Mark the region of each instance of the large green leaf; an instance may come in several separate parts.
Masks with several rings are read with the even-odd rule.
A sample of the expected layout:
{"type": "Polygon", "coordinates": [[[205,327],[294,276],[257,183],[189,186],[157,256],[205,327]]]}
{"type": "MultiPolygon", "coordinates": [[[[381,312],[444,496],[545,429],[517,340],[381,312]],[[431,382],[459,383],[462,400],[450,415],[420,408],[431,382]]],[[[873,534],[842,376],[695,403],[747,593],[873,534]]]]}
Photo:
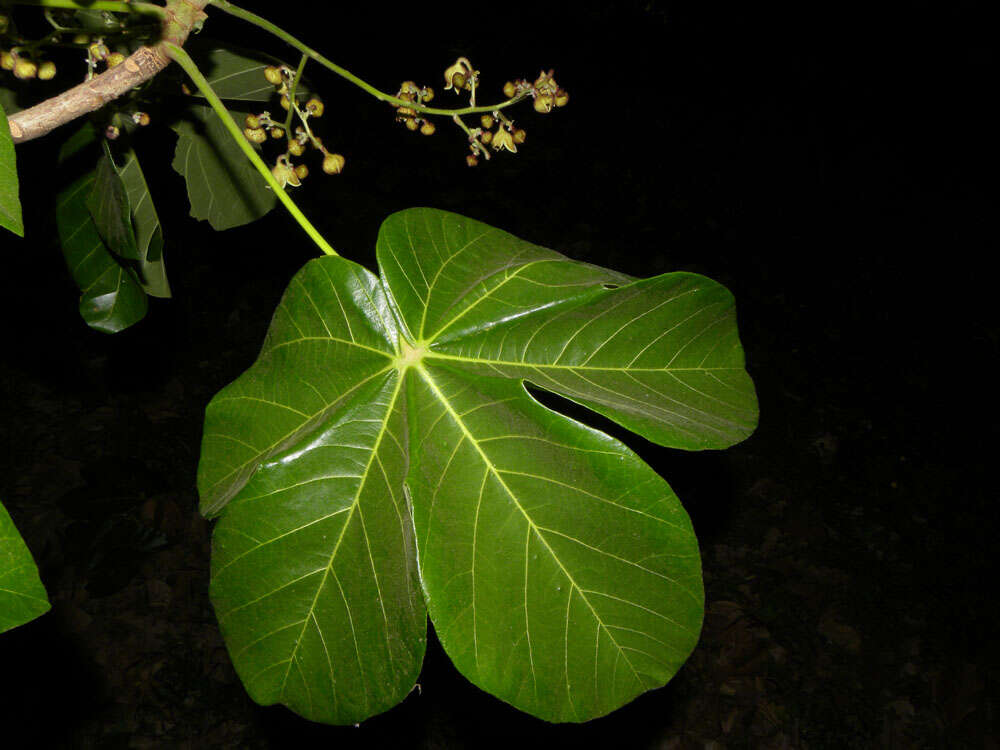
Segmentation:
{"type": "Polygon", "coordinates": [[[748,436],[756,422],[756,401],[737,337],[732,298],[718,283],[688,273],[640,280],[578,262],[463,217],[425,208],[390,216],[380,231],[377,250],[382,279],[339,257],[313,260],[294,278],[277,311],[261,355],[250,370],[216,396],[207,411],[199,479],[203,513],[221,516],[214,541],[212,595],[233,660],[252,696],[263,703],[282,702],[308,718],[340,724],[390,707],[411,689],[422,652],[424,605],[449,656],[469,680],[523,710],[552,721],[583,721],[606,713],[672,678],[697,641],[704,606],[698,548],[688,517],[668,484],[622,443],[538,404],[525,389],[525,381],[576,400],[664,445],[686,448],[723,447],[748,436]]]}
{"type": "Polygon", "coordinates": [[[6,114],[0,102],[0,225],[20,236],[24,237],[24,230],[19,192],[19,186],[14,145],[11,136],[6,114]]]}
{"type": "MultiPolygon", "coordinates": [[[[222,230],[246,224],[263,216],[275,205],[276,197],[233,139],[210,107],[191,104],[188,108],[188,117],[177,122],[173,127],[178,134],[177,147],[172,167],[185,178],[193,217],[208,221],[215,230],[222,230]]],[[[238,123],[243,121],[245,113],[232,112],[238,123]]]]}
{"type": "Polygon", "coordinates": [[[50,603],[31,554],[17,530],[7,510],[0,502],[0,633],[4,632],[34,619],[50,609],[50,603]]]}

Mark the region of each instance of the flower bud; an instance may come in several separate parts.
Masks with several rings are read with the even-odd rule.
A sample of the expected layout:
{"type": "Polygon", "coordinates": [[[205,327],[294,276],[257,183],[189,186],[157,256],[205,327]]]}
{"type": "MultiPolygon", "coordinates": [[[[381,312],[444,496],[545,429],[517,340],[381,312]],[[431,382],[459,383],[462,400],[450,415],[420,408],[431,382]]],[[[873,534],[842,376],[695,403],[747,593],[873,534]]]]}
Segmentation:
{"type": "Polygon", "coordinates": [[[118,138],[120,134],[120,131],[118,127],[114,125],[108,125],[105,131],[105,137],[110,140],[114,140],[118,138]]]}
{"type": "Polygon", "coordinates": [[[424,121],[420,128],[421,134],[428,136],[433,135],[436,129],[435,125],[429,121],[424,121]]]}
{"type": "Polygon", "coordinates": [[[106,60],[108,68],[112,68],[116,67],[121,64],[125,61],[126,57],[125,55],[119,52],[115,52],[108,55],[106,60]]]}
{"type": "Polygon", "coordinates": [[[476,156],[472,155],[466,155],[466,162],[469,167],[473,167],[477,166],[478,160],[476,156]]]}
{"type": "Polygon", "coordinates": [[[247,139],[253,143],[260,144],[266,140],[267,136],[266,131],[262,128],[248,128],[250,127],[244,129],[244,133],[247,139]]]}
{"type": "Polygon", "coordinates": [[[0,54],[0,68],[7,70],[13,70],[15,66],[15,59],[11,52],[7,50],[3,50],[0,54]]]}
{"type": "Polygon", "coordinates": [[[554,102],[556,107],[565,107],[569,100],[569,94],[563,88],[558,88],[555,95],[554,102]]]}
{"type": "Polygon", "coordinates": [[[286,95],[282,95],[280,99],[280,104],[283,109],[288,110],[290,109],[290,101],[286,95]]]}
{"type": "Polygon", "coordinates": [[[315,117],[321,117],[324,112],[324,105],[322,101],[317,98],[313,97],[306,103],[306,111],[311,115],[315,117]]]}
{"type": "Polygon", "coordinates": [[[55,63],[51,61],[43,61],[38,68],[38,78],[45,81],[50,80],[55,77],[57,71],[55,63]]]}
{"type": "Polygon", "coordinates": [[[467,75],[473,70],[470,61],[464,57],[459,57],[455,62],[444,71],[444,78],[446,83],[445,90],[454,89],[457,94],[459,90],[465,87],[467,80],[467,75]]]}
{"type": "Polygon", "coordinates": [[[305,148],[304,144],[296,140],[294,140],[289,143],[288,148],[288,152],[292,155],[297,156],[301,156],[305,152],[305,148]]]}
{"type": "Polygon", "coordinates": [[[543,113],[547,113],[551,111],[554,101],[552,96],[547,94],[543,94],[535,97],[533,106],[536,112],[543,113]]]}
{"type": "Polygon", "coordinates": [[[90,56],[96,60],[103,61],[109,56],[110,52],[107,46],[102,42],[94,42],[88,49],[90,56]]]}
{"type": "Polygon", "coordinates": [[[270,83],[275,86],[280,85],[283,81],[283,77],[279,69],[274,66],[267,66],[264,71],[264,78],[270,83]]]}
{"type": "Polygon", "coordinates": [[[405,120],[405,125],[409,131],[415,131],[418,129],[419,125],[418,121],[414,117],[409,119],[405,120]]]}
{"type": "Polygon", "coordinates": [[[30,60],[18,59],[14,66],[13,73],[15,77],[22,80],[33,79],[37,76],[38,69],[36,64],[30,60]]]}
{"type": "Polygon", "coordinates": [[[490,144],[493,138],[493,133],[489,130],[482,132],[480,136],[480,140],[482,143],[487,145],[490,144]]]}
{"type": "Polygon", "coordinates": [[[133,121],[140,126],[144,127],[150,124],[151,118],[149,114],[145,112],[135,112],[133,115],[133,121]]]}
{"type": "Polygon", "coordinates": [[[245,119],[245,127],[251,129],[256,129],[260,127],[260,120],[258,116],[253,114],[248,114],[245,119]]]}
{"type": "Polygon", "coordinates": [[[272,127],[269,132],[273,139],[281,139],[285,137],[285,132],[283,128],[279,127],[272,127]]]}
{"type": "Polygon", "coordinates": [[[296,175],[300,180],[304,180],[308,176],[309,172],[308,167],[304,164],[298,164],[294,169],[296,175]]]}
{"type": "Polygon", "coordinates": [[[486,114],[481,115],[481,124],[484,129],[489,129],[493,127],[494,121],[493,116],[486,114]]]}
{"type": "Polygon", "coordinates": [[[514,143],[519,145],[524,143],[526,139],[526,133],[524,129],[519,128],[514,130],[512,136],[514,143]]]}
{"type": "Polygon", "coordinates": [[[428,87],[423,87],[419,93],[419,97],[422,102],[427,103],[433,100],[434,96],[434,92],[432,88],[428,87]]]}
{"type": "Polygon", "coordinates": [[[341,155],[336,153],[332,153],[327,155],[324,159],[322,168],[325,173],[330,174],[339,174],[345,166],[345,158],[341,155]]]}
{"type": "Polygon", "coordinates": [[[516,95],[517,91],[517,87],[515,83],[508,80],[504,85],[503,90],[504,95],[508,98],[512,98],[516,95]]]}

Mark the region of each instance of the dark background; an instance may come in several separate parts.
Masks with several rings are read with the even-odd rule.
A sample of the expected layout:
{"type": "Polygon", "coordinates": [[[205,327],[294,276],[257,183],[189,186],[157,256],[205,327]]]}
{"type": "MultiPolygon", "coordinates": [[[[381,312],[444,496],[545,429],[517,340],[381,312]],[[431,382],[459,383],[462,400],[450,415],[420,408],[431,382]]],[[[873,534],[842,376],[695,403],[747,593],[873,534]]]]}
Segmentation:
{"type": "MultiPolygon", "coordinates": [[[[503,81],[553,67],[572,97],[568,108],[540,117],[526,105],[515,117],[529,135],[521,150],[467,169],[463,134],[444,121],[430,139],[405,131],[384,104],[310,65],[326,107],[320,134],[348,158],[342,176],[313,175],[294,197],[339,252],[374,269],[374,236],[388,213],[418,204],[460,212],[576,258],[644,277],[673,269],[706,273],[736,295],[743,342],[760,397],[761,427],[748,441],[728,451],[687,454],[659,448],[597,420],[635,449],[669,481],[689,509],[703,549],[707,612],[702,644],[671,684],[588,726],[551,725],[529,718],[467,684],[432,641],[419,693],[358,729],[311,726],[279,707],[259,708],[247,698],[227,659],[207,597],[210,526],[199,518],[194,484],[203,409],[213,394],[252,363],[284,286],[317,249],[280,208],[251,226],[218,234],[189,217],[182,179],[169,168],[175,140],[169,129],[148,128],[136,142],[166,234],[166,257],[175,299],[153,302],[146,321],[114,337],[90,331],[77,316],[77,294],[52,236],[54,153],[65,132],[17,147],[28,238],[0,237],[0,291],[5,321],[0,360],[0,495],[38,560],[54,611],[0,637],[0,713],[4,725],[29,727],[39,747],[291,747],[308,741],[352,746],[477,747],[528,742],[644,748],[996,747],[997,613],[992,565],[995,492],[986,492],[996,438],[997,325],[987,264],[992,245],[987,106],[996,94],[985,22],[975,3],[799,7],[689,2],[414,4],[403,10],[372,2],[338,12],[310,9],[320,3],[247,3],[375,85],[394,92],[404,78],[434,86],[442,103],[441,71],[463,53],[482,71],[483,96],[499,95],[503,81]]],[[[203,32],[297,60],[297,55],[214,11],[203,32]]]]}

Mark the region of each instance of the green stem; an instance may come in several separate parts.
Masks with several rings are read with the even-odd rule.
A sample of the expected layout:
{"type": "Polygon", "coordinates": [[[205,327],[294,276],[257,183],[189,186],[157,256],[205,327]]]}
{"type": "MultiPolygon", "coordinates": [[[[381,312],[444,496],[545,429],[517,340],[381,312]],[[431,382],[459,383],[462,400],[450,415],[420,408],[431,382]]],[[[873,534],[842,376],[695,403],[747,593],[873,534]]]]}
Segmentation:
{"type": "Polygon", "coordinates": [[[284,128],[289,140],[292,138],[291,129],[293,117],[295,110],[291,105],[295,103],[298,86],[308,59],[308,55],[303,54],[294,77],[290,91],[287,96],[290,104],[286,118],[284,128]]]}
{"type": "Polygon", "coordinates": [[[85,0],[7,0],[4,5],[14,5],[35,6],[49,8],[72,9],[85,9],[124,13],[142,13],[155,15],[164,19],[166,9],[162,6],[146,2],[127,2],[123,0],[96,0],[92,3],[85,0]]]}
{"type": "Polygon", "coordinates": [[[209,0],[209,4],[227,13],[259,27],[267,31],[343,78],[349,81],[379,100],[406,107],[428,114],[448,116],[491,112],[514,105],[526,97],[527,93],[521,94],[502,103],[486,106],[473,106],[455,109],[446,109],[430,107],[415,102],[405,101],[381,91],[330,60],[271,22],[226,0],[209,0]]]}
{"type": "Polygon", "coordinates": [[[169,57],[177,63],[188,75],[219,117],[238,145],[265,179],[289,212],[321,250],[328,255],[338,255],[309,221],[274,177],[271,171],[247,140],[242,131],[188,54],[180,47],[168,41],[161,42],[166,49],[169,57]]]}

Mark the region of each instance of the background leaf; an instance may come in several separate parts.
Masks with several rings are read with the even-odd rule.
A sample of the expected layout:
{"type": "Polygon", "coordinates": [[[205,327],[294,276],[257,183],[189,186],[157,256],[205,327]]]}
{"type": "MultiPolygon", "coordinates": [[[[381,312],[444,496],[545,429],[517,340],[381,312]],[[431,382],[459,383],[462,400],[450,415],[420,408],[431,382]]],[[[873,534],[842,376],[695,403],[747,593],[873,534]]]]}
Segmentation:
{"type": "Polygon", "coordinates": [[[444,648],[469,680],[521,709],[551,721],[584,721],[607,713],[672,677],[697,643],[704,606],[698,546],[688,517],[668,484],[619,441],[541,406],[524,390],[526,377],[683,448],[724,444],[748,432],[757,417],[752,385],[731,373],[727,378],[745,389],[699,400],[668,382],[678,368],[735,369],[742,360],[729,293],[710,280],[684,273],[639,280],[572,260],[471,220],[441,211],[413,209],[389,217],[376,243],[382,281],[342,258],[318,258],[296,275],[279,306],[260,357],[250,370],[216,396],[208,407],[199,476],[203,513],[222,513],[214,542],[212,594],[229,649],[251,695],[263,702],[280,701],[317,720],[339,722],[383,710],[359,699],[372,685],[362,664],[393,665],[390,634],[411,638],[404,672],[394,670],[381,700],[400,695],[423,641],[416,635],[422,612],[404,592],[414,592],[414,559],[427,608],[444,648]],[[328,660],[313,632],[357,655],[357,666],[328,660]],[[353,613],[379,602],[367,618],[380,626],[359,638],[353,613]],[[332,697],[347,681],[348,713],[332,697]],[[719,431],[735,410],[746,423],[719,431]],[[332,575],[343,601],[323,590],[332,575]],[[564,369],[585,384],[569,390],[564,369]],[[538,373],[559,369],[560,375],[544,380],[538,373]]]}
{"type": "Polygon", "coordinates": [[[20,201],[18,196],[19,190],[15,150],[5,112],[0,101],[0,225],[20,236],[24,237],[24,229],[20,201]]]}
{"type": "Polygon", "coordinates": [[[148,308],[148,299],[134,273],[117,261],[104,243],[87,207],[87,198],[92,190],[95,178],[93,171],[78,179],[58,194],[56,210],[56,222],[62,251],[71,274],[81,291],[80,310],[81,316],[90,327],[109,333],[121,331],[142,319],[148,308]]]}
{"type": "Polygon", "coordinates": [[[103,151],[98,161],[90,194],[87,198],[87,206],[95,225],[105,244],[109,249],[121,258],[138,262],[140,258],[135,236],[132,228],[130,204],[127,190],[115,166],[108,143],[105,139],[102,143],[103,151]]]}
{"type": "Polygon", "coordinates": [[[0,502],[0,633],[31,621],[49,610],[51,606],[31,554],[17,530],[7,510],[0,502]]]}
{"type": "MultiPolygon", "coordinates": [[[[276,66],[284,64],[280,60],[254,50],[247,50],[221,42],[198,38],[189,51],[210,84],[222,100],[265,102],[276,97],[276,87],[264,78],[264,69],[269,66],[276,66]]],[[[300,82],[299,91],[304,90],[300,82]]],[[[194,96],[202,96],[196,92],[194,96]]]]}
{"type": "Polygon", "coordinates": [[[18,102],[19,91],[2,86],[0,86],[0,108],[5,112],[8,117],[22,109],[18,102]]]}
{"type": "MultiPolygon", "coordinates": [[[[222,230],[246,224],[263,216],[275,205],[276,197],[266,186],[265,181],[242,152],[211,108],[207,106],[192,105],[187,108],[187,119],[180,120],[173,127],[179,137],[172,167],[185,178],[193,217],[209,221],[214,229],[222,230]]],[[[243,122],[246,112],[231,112],[238,123],[243,122]]]]}
{"type": "Polygon", "coordinates": [[[121,167],[115,167],[126,189],[129,202],[132,225],[135,237],[140,273],[144,289],[148,295],[166,298],[171,296],[163,255],[164,241],[162,227],[138,158],[134,150],[129,147],[122,156],[123,162],[121,167]]]}

